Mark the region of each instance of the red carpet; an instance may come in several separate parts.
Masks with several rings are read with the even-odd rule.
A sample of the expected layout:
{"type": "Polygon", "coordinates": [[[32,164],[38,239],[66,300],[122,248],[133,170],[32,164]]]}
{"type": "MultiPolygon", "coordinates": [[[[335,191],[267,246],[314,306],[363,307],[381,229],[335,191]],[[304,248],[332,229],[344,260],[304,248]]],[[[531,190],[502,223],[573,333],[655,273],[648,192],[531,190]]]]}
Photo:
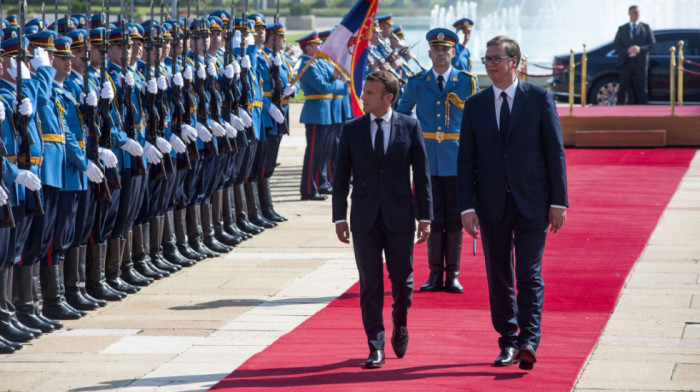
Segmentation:
{"type": "MultiPolygon", "coordinates": [[[[391,325],[387,325],[387,363],[383,369],[365,370],[360,367],[367,355],[367,348],[361,322],[358,297],[359,287],[355,285],[327,307],[243,365],[212,388],[213,390],[376,391],[498,391],[509,390],[538,391],[565,391],[571,389],[583,364],[594,346],[613,310],[623,284],[687,168],[696,150],[567,150],[571,207],[564,230],[556,235],[550,235],[544,261],[545,297],[542,340],[538,352],[538,361],[533,371],[525,372],[516,367],[496,368],[491,365],[498,353],[497,336],[491,326],[482,253],[479,246],[476,258],[471,255],[471,241],[465,238],[461,280],[466,292],[462,295],[442,293],[416,293],[409,317],[410,344],[406,358],[398,360],[391,350],[389,340],[391,325]]],[[[418,287],[427,277],[425,246],[417,246],[415,253],[415,282],[418,287]]],[[[390,293],[386,292],[385,319],[390,323],[390,293]]]]}
{"type": "MultiPolygon", "coordinates": [[[[573,115],[579,117],[605,117],[616,116],[631,117],[665,117],[671,115],[671,109],[669,105],[627,105],[623,106],[588,106],[584,107],[574,106],[573,115]]],[[[700,105],[688,105],[684,106],[676,106],[675,111],[675,116],[700,116],[700,105]]],[[[563,118],[569,115],[569,106],[557,106],[558,115],[563,118]]]]}

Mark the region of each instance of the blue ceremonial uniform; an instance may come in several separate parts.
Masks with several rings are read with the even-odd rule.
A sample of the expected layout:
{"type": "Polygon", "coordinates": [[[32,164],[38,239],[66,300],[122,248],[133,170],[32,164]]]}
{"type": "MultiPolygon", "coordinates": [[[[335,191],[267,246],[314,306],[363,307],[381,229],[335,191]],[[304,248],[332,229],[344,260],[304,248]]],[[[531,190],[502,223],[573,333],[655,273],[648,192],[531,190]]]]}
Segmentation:
{"type": "Polygon", "coordinates": [[[472,63],[470,57],[470,50],[460,43],[457,43],[455,47],[455,55],[451,63],[453,67],[457,69],[466,71],[471,72],[472,67],[472,63]]]}

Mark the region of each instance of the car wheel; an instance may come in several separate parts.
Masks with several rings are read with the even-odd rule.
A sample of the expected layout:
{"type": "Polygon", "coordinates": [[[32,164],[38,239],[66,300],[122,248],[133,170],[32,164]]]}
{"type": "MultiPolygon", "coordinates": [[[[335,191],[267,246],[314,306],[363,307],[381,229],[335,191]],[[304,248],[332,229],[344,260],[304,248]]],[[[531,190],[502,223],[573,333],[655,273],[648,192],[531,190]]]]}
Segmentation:
{"type": "Polygon", "coordinates": [[[606,76],[596,82],[591,90],[590,99],[592,105],[617,105],[619,82],[617,76],[606,76]]]}

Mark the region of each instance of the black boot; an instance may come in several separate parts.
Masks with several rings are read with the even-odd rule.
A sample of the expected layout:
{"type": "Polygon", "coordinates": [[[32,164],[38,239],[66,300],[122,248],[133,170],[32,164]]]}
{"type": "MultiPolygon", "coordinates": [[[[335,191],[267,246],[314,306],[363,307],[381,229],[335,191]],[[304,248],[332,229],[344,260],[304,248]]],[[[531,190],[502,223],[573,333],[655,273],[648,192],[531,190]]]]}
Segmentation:
{"type": "Polygon", "coordinates": [[[162,246],[161,246],[163,235],[163,227],[164,221],[163,216],[157,216],[151,219],[150,226],[149,247],[150,260],[155,267],[161,270],[167,271],[171,274],[181,270],[181,266],[169,262],[162,256],[162,246]]]}
{"type": "Polygon", "coordinates": [[[252,238],[252,234],[246,233],[237,226],[234,197],[234,187],[228,187],[223,189],[222,202],[222,207],[223,229],[232,236],[237,236],[243,241],[252,238]]]}
{"type": "Polygon", "coordinates": [[[218,241],[215,237],[215,233],[212,222],[212,204],[205,203],[200,206],[203,236],[205,246],[215,252],[222,253],[227,253],[233,250],[234,247],[225,245],[218,241]]]}
{"type": "Polygon", "coordinates": [[[83,296],[79,286],[79,268],[80,259],[78,246],[68,249],[63,265],[65,288],[66,286],[65,297],[66,301],[74,308],[80,310],[93,310],[99,308],[98,304],[89,300],[83,296]]]}
{"type": "Polygon", "coordinates": [[[181,254],[178,249],[174,223],[174,210],[168,210],[162,219],[164,220],[163,227],[162,252],[163,257],[170,263],[185,267],[189,267],[195,264],[197,260],[190,259],[181,254]]]}
{"type": "Polygon", "coordinates": [[[248,214],[247,200],[245,195],[244,184],[235,185],[234,192],[234,197],[236,213],[236,221],[239,228],[245,232],[253,235],[261,233],[264,229],[264,228],[253,224],[249,221],[248,214]]]}
{"type": "Polygon", "coordinates": [[[7,291],[12,291],[12,277],[11,273],[14,268],[11,266],[0,268],[0,335],[6,339],[13,342],[26,342],[38,336],[16,321],[14,307],[10,302],[10,298],[7,291]]]}
{"type": "MultiPolygon", "coordinates": [[[[15,347],[13,343],[0,336],[0,354],[11,354],[15,352],[16,351],[15,347]]],[[[20,347],[21,349],[21,345],[20,343],[20,347]]]]}
{"type": "Polygon", "coordinates": [[[14,292],[19,291],[18,283],[17,285],[18,280],[14,278],[14,267],[8,267],[8,270],[6,278],[6,302],[7,308],[11,313],[11,321],[15,327],[25,332],[32,333],[36,337],[42,335],[43,331],[39,328],[35,328],[25,325],[18,319],[15,305],[13,304],[14,292]]]}
{"type": "Polygon", "coordinates": [[[134,263],[132,259],[133,235],[133,231],[128,232],[125,240],[120,241],[120,245],[122,245],[121,278],[123,280],[129,284],[136,286],[143,287],[147,286],[152,283],[155,279],[142,276],[134,267],[134,263]]]}
{"type": "Polygon", "coordinates": [[[33,281],[32,270],[33,266],[24,266],[16,265],[14,269],[13,290],[14,288],[14,302],[16,309],[16,317],[21,323],[28,327],[40,330],[45,333],[54,331],[56,329],[53,324],[44,321],[36,315],[37,311],[33,295],[33,281]]]}
{"type": "Polygon", "coordinates": [[[65,282],[64,266],[65,266],[64,260],[64,256],[61,254],[59,261],[59,290],[62,301],[65,305],[67,307],[71,310],[81,315],[81,317],[87,315],[87,311],[79,310],[73,307],[66,301],[65,296],[66,291],[65,282]]]}
{"type": "Polygon", "coordinates": [[[445,288],[448,292],[455,293],[463,293],[463,287],[458,280],[458,277],[460,269],[460,263],[462,244],[463,240],[462,232],[446,232],[445,251],[446,277],[445,284],[445,288]]]}
{"type": "Polygon", "coordinates": [[[203,236],[201,224],[200,210],[200,206],[196,205],[187,206],[187,235],[190,247],[196,252],[204,255],[208,258],[220,257],[220,254],[215,252],[204,245],[203,240],[203,236]]]}
{"type": "Polygon", "coordinates": [[[107,284],[105,276],[105,263],[107,248],[107,244],[92,244],[87,247],[88,258],[87,256],[87,273],[86,290],[93,298],[109,301],[120,301],[128,295],[125,292],[117,291],[107,284]]]}
{"type": "Polygon", "coordinates": [[[75,311],[67,305],[61,291],[61,264],[44,267],[45,266],[41,266],[40,273],[42,296],[43,303],[42,310],[43,315],[52,319],[63,320],[72,320],[81,318],[82,314],[75,311]]]}
{"type": "Polygon", "coordinates": [[[427,240],[427,246],[428,264],[430,272],[428,280],[420,288],[420,292],[433,291],[438,291],[443,289],[443,277],[444,269],[443,265],[444,243],[444,233],[440,231],[432,231],[427,240]]]}
{"type": "Polygon", "coordinates": [[[257,180],[252,182],[246,182],[244,185],[245,192],[248,210],[248,217],[251,223],[264,228],[272,228],[278,225],[276,222],[267,220],[261,215],[260,204],[258,193],[257,180]]]}
{"type": "Polygon", "coordinates": [[[154,279],[161,279],[170,275],[168,271],[162,270],[153,265],[150,255],[150,223],[139,225],[133,225],[132,259],[134,263],[134,267],[142,276],[154,279]]]}
{"type": "Polygon", "coordinates": [[[49,324],[53,325],[56,330],[63,328],[63,324],[59,321],[48,317],[43,314],[41,310],[41,300],[40,296],[41,284],[41,268],[40,263],[36,263],[32,265],[32,293],[34,301],[34,308],[36,317],[49,324]]]}
{"type": "Polygon", "coordinates": [[[112,238],[108,240],[106,253],[105,268],[105,275],[107,283],[114,289],[129,294],[133,294],[140,291],[140,287],[129,284],[120,278],[121,272],[122,250],[124,249],[121,244],[126,242],[126,239],[112,238]]]}
{"type": "Polygon", "coordinates": [[[195,251],[189,245],[188,232],[189,226],[187,222],[186,215],[187,213],[185,209],[176,209],[174,212],[174,220],[176,241],[176,245],[179,252],[185,257],[192,260],[199,261],[206,259],[206,256],[195,251]]]}
{"type": "Polygon", "coordinates": [[[241,237],[235,236],[230,234],[224,230],[222,204],[223,190],[217,190],[212,196],[212,202],[211,206],[212,210],[212,223],[216,240],[225,245],[233,247],[241,243],[242,239],[241,237]]]}
{"type": "Polygon", "coordinates": [[[264,178],[257,181],[258,185],[259,197],[262,214],[265,219],[276,222],[284,222],[288,219],[280,215],[274,210],[271,193],[270,178],[264,178]]]}
{"type": "Polygon", "coordinates": [[[79,281],[78,283],[79,289],[83,297],[90,301],[96,303],[100,307],[106,306],[107,302],[106,300],[100,299],[95,298],[88,294],[86,289],[87,275],[86,271],[87,259],[87,245],[82,245],[78,249],[79,265],[78,267],[79,281]]]}

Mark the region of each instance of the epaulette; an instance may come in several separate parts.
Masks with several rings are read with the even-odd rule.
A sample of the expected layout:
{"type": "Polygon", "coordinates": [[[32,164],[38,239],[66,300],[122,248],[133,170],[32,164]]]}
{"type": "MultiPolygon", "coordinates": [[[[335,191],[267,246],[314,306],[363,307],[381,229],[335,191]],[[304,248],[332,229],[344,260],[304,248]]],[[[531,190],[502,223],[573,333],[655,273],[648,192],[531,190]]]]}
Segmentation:
{"type": "Polygon", "coordinates": [[[416,73],[409,77],[409,79],[412,79],[420,77],[424,75],[425,73],[425,71],[421,71],[421,72],[416,73]]]}
{"type": "Polygon", "coordinates": [[[460,72],[465,74],[473,78],[477,78],[477,76],[470,72],[465,70],[460,70],[460,72]]]}

